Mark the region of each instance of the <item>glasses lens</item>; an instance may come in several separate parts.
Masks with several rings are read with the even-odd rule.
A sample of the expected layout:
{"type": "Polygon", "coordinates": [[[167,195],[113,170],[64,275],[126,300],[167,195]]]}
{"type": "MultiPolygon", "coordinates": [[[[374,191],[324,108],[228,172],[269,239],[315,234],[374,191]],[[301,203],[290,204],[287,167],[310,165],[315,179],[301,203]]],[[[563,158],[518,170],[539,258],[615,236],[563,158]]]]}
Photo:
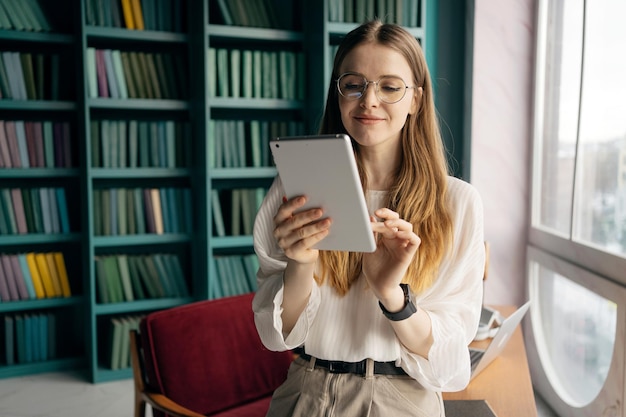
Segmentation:
{"type": "Polygon", "coordinates": [[[400,100],[404,97],[406,90],[406,85],[402,79],[398,77],[392,76],[385,76],[380,79],[378,83],[378,97],[383,101],[389,103],[394,103],[400,100]]]}
{"type": "Polygon", "coordinates": [[[356,99],[361,98],[366,87],[367,82],[363,76],[352,74],[344,74],[339,78],[338,83],[338,88],[341,95],[349,99],[356,99]]]}

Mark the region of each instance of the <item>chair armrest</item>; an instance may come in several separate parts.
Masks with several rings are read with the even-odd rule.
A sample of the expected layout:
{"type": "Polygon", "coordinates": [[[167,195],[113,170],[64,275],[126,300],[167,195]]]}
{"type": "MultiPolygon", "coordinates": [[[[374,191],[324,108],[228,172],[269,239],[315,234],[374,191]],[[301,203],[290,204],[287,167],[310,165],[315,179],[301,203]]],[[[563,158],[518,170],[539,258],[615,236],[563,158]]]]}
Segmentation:
{"type": "Polygon", "coordinates": [[[182,406],[161,394],[147,392],[143,392],[142,395],[146,402],[156,409],[166,413],[172,417],[205,417],[204,415],[197,413],[182,406]]]}

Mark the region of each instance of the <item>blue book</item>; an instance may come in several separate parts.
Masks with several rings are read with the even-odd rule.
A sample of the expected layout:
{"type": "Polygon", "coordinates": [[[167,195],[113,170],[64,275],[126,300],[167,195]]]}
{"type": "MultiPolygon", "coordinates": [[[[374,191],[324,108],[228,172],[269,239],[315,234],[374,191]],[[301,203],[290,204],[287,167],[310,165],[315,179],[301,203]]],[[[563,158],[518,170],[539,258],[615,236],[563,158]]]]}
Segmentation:
{"type": "Polygon", "coordinates": [[[35,348],[33,344],[33,322],[31,316],[26,313],[23,317],[23,321],[24,333],[25,361],[28,363],[33,362],[34,358],[34,350],[35,348]]]}
{"type": "Polygon", "coordinates": [[[15,127],[20,160],[22,168],[30,168],[29,161],[28,150],[26,136],[24,121],[15,121],[15,127]]]}
{"type": "Polygon", "coordinates": [[[48,358],[52,359],[56,357],[56,317],[52,312],[47,315],[48,328],[47,347],[48,358]]]}
{"type": "Polygon", "coordinates": [[[171,221],[171,212],[172,210],[170,206],[170,202],[168,196],[167,188],[159,188],[158,191],[160,196],[161,204],[161,209],[163,221],[163,233],[173,233],[173,227],[171,221]]]}
{"type": "Polygon", "coordinates": [[[48,320],[48,314],[39,314],[38,319],[39,317],[39,323],[38,327],[39,335],[39,348],[40,360],[44,361],[48,359],[48,325],[49,327],[48,320]]]}
{"type": "Polygon", "coordinates": [[[46,189],[49,195],[50,208],[50,216],[52,228],[53,233],[61,233],[61,228],[59,216],[59,211],[56,193],[55,194],[55,189],[50,187],[46,189]]]}
{"type": "Polygon", "coordinates": [[[178,198],[179,190],[173,187],[167,187],[166,190],[166,199],[168,203],[169,207],[169,222],[171,226],[171,233],[180,233],[183,231],[181,230],[180,217],[185,213],[182,213],[182,199],[178,198]]]}
{"type": "Polygon", "coordinates": [[[32,362],[38,362],[42,360],[41,353],[41,348],[40,333],[39,329],[40,323],[39,316],[38,314],[34,314],[27,317],[27,322],[30,323],[29,327],[30,335],[32,358],[32,362]]]}
{"type": "Polygon", "coordinates": [[[61,188],[56,188],[56,196],[58,208],[59,217],[60,221],[60,229],[61,233],[68,233],[70,232],[68,211],[66,197],[64,188],[60,187],[61,188]]]}
{"type": "Polygon", "coordinates": [[[17,255],[20,267],[24,280],[25,285],[30,299],[36,299],[36,293],[34,289],[34,285],[28,264],[26,260],[26,255],[22,253],[17,255]]]}
{"type": "Polygon", "coordinates": [[[5,363],[8,365],[13,365],[15,362],[15,353],[14,349],[15,339],[14,337],[15,333],[14,322],[13,317],[9,315],[4,315],[4,323],[5,357],[5,363]]]}

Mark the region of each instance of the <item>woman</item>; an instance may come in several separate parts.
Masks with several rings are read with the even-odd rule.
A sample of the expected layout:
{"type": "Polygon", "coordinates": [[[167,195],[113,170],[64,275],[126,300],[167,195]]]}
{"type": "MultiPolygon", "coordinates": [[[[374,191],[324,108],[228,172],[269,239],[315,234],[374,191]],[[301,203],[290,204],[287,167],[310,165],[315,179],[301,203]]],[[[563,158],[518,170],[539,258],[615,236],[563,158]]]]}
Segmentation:
{"type": "Polygon", "coordinates": [[[336,55],[320,133],[346,133],[351,137],[371,216],[371,225],[378,244],[374,253],[352,253],[314,250],[313,246],[327,235],[333,219],[324,219],[321,208],[294,214],[305,203],[305,195],[286,200],[279,177],[274,181],[256,217],[253,242],[260,262],[258,288],[253,304],[257,329],[266,348],[273,350],[297,349],[302,355],[293,362],[286,382],[275,391],[268,416],[445,416],[440,392],[464,389],[470,378],[468,346],[476,332],[481,307],[484,258],[482,203],[474,187],[448,175],[442,140],[438,128],[431,81],[422,50],[413,36],[402,28],[375,20],[362,25],[346,35],[336,55]]]}

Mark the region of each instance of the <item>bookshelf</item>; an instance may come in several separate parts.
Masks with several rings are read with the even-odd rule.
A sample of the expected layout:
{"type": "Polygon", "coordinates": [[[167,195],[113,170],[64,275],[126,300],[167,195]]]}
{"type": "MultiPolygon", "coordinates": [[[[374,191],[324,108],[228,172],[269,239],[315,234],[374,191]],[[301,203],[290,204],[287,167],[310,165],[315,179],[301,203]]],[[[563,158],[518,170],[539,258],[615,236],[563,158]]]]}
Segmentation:
{"type": "Polygon", "coordinates": [[[0,97],[1,121],[36,123],[66,126],[71,145],[67,164],[21,168],[0,166],[0,189],[64,189],[68,227],[49,234],[34,229],[24,233],[9,233],[0,222],[0,255],[59,252],[64,256],[72,296],[0,301],[3,334],[17,338],[15,317],[36,316],[39,322],[56,322],[55,332],[49,334],[53,346],[28,361],[19,361],[17,340],[12,341],[13,359],[9,364],[6,337],[0,350],[0,378],[56,370],[85,369],[87,379],[93,383],[131,377],[122,336],[146,313],[199,300],[255,290],[251,226],[255,210],[276,174],[266,141],[277,135],[314,133],[320,120],[332,63],[331,52],[343,35],[358,24],[345,8],[352,4],[354,16],[364,13],[361,3],[390,18],[398,12],[429,54],[433,53],[428,38],[427,0],[397,2],[414,8],[408,21],[408,9],[384,12],[385,1],[356,2],[271,0],[254,2],[255,14],[227,8],[240,3],[217,0],[60,0],[64,7],[51,7],[46,1],[8,1],[14,5],[40,4],[51,28],[47,30],[17,29],[4,24],[0,12],[0,52],[56,55],[44,60],[43,95],[19,99],[0,97]],[[131,17],[134,5],[140,7],[142,20],[131,17]],[[75,10],[73,15],[62,14],[62,10],[75,10]]]}

